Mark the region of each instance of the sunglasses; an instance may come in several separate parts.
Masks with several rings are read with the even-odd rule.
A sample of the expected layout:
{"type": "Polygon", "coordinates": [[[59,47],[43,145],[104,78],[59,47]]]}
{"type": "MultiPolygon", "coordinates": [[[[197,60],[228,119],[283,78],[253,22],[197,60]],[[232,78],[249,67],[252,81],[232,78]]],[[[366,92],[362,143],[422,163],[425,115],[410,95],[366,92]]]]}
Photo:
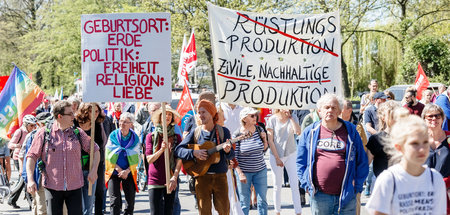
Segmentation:
{"type": "Polygon", "coordinates": [[[248,114],[250,115],[246,115],[252,118],[255,118],[256,116],[256,114],[248,114]]]}
{"type": "Polygon", "coordinates": [[[433,118],[437,119],[441,119],[442,118],[441,114],[436,114],[432,115],[426,115],[425,118],[428,119],[433,119],[433,118]]]}

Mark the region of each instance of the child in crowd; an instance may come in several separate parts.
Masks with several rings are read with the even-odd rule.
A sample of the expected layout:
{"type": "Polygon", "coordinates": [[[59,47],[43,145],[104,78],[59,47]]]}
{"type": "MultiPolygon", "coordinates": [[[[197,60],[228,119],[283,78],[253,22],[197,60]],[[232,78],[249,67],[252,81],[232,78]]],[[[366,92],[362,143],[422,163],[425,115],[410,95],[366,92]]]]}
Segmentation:
{"type": "Polygon", "coordinates": [[[392,155],[391,162],[398,162],[380,174],[376,181],[373,192],[366,206],[370,214],[432,214],[441,215],[446,214],[446,191],[444,182],[440,173],[435,170],[423,165],[428,158],[429,152],[430,142],[425,122],[417,116],[412,115],[397,122],[392,129],[389,144],[384,146],[386,152],[392,155]]]}

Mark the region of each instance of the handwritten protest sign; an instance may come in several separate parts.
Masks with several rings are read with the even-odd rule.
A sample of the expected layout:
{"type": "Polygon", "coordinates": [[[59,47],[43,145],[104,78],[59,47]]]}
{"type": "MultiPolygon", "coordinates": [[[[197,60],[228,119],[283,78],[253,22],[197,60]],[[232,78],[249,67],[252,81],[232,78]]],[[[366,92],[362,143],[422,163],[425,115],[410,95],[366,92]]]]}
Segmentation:
{"type": "Polygon", "coordinates": [[[148,101],[171,102],[171,30],[169,13],[134,13],[132,14],[103,14],[81,15],[81,42],[83,97],[83,102],[116,102],[148,101]]]}
{"type": "Polygon", "coordinates": [[[316,103],[320,96],[328,92],[342,95],[341,60],[341,41],[339,16],[338,12],[310,15],[275,15],[241,12],[215,6],[208,2],[208,9],[214,65],[216,76],[218,93],[222,101],[247,106],[266,108],[303,109],[314,108],[316,103]]]}

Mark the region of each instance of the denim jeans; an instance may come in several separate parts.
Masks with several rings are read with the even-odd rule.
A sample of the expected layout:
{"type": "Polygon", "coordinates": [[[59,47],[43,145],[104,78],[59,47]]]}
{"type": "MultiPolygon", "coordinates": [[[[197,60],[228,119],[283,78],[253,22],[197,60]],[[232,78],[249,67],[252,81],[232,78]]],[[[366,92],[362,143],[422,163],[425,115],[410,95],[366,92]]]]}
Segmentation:
{"type": "Polygon", "coordinates": [[[369,166],[369,173],[366,179],[366,182],[365,193],[370,194],[371,189],[372,185],[372,180],[374,175],[373,168],[373,161],[369,166]]]}
{"type": "Polygon", "coordinates": [[[181,206],[178,195],[179,195],[179,189],[180,179],[178,178],[177,182],[177,186],[175,192],[175,196],[173,208],[173,215],[180,215],[181,211],[181,206]]]}
{"type": "Polygon", "coordinates": [[[339,214],[340,215],[355,215],[356,213],[356,198],[354,198],[344,206],[341,206],[341,209],[338,214],[339,204],[339,195],[330,195],[319,191],[313,196],[311,196],[311,211],[313,215],[331,215],[331,214],[335,215],[339,214]]]}
{"type": "Polygon", "coordinates": [[[92,194],[90,197],[88,194],[88,187],[89,183],[88,178],[89,171],[87,170],[83,170],[84,181],[84,185],[82,188],[82,207],[83,215],[91,215],[92,213],[93,208],[94,204],[96,187],[97,181],[92,185],[92,194]]]}
{"type": "Polygon", "coordinates": [[[248,183],[241,183],[237,173],[237,185],[239,193],[240,201],[242,209],[245,215],[249,214],[251,195],[251,185],[253,184],[257,198],[257,204],[258,214],[263,215],[268,215],[268,208],[266,196],[267,190],[267,168],[266,168],[258,172],[244,172],[248,183]]]}

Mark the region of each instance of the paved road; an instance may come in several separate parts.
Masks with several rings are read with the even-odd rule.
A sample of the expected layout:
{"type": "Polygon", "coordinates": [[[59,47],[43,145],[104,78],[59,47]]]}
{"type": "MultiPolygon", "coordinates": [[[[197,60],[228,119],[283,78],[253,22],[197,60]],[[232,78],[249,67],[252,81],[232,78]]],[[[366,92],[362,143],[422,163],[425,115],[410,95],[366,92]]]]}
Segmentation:
{"type": "MultiPolygon", "coordinates": [[[[186,181],[186,177],[182,175],[181,179],[179,196],[182,210],[181,214],[186,215],[190,215],[199,214],[195,208],[195,204],[193,196],[190,193],[186,181]]],[[[22,207],[19,209],[14,209],[5,202],[4,204],[0,204],[0,215],[31,215],[32,213],[28,209],[28,203],[24,199],[24,195],[22,194],[17,204],[22,207]]],[[[144,192],[137,193],[136,197],[135,212],[134,214],[149,214],[148,194],[145,190],[144,192]]],[[[286,188],[282,187],[282,210],[281,214],[295,214],[294,209],[291,198],[290,188],[286,188]]],[[[266,155],[266,162],[268,169],[268,188],[267,197],[269,208],[269,214],[275,214],[274,211],[273,200],[272,173],[269,167],[268,155],[266,155]]],[[[303,207],[302,214],[305,215],[311,214],[309,205],[309,201],[307,198],[307,205],[303,207]]],[[[13,171],[12,175],[13,181],[17,180],[18,175],[17,171],[13,171]]],[[[252,215],[258,215],[257,210],[251,210],[250,213],[252,215]]],[[[367,201],[367,197],[362,197],[362,204],[364,205],[367,201]]],[[[368,214],[363,207],[361,210],[361,214],[364,215],[368,214]]],[[[109,208],[107,208],[107,212],[109,215],[109,208]]],[[[109,204],[109,199],[107,199],[107,204],[109,204]]]]}

